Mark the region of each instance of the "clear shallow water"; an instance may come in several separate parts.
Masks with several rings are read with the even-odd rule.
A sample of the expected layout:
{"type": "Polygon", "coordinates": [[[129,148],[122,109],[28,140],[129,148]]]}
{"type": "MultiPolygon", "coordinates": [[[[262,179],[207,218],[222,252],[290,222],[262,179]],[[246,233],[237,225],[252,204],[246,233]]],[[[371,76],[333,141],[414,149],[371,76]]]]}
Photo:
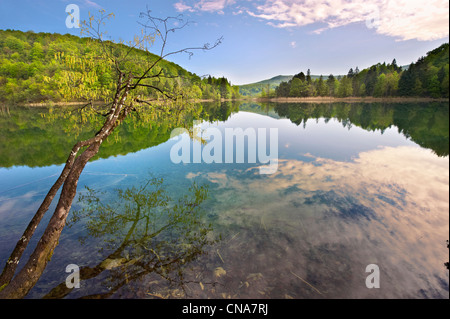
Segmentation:
{"type": "MultiPolygon", "coordinates": [[[[210,196],[203,204],[202,229],[211,224],[207,245],[194,235],[190,244],[176,238],[187,235],[189,220],[151,240],[145,237],[144,224],[140,221],[126,247],[112,258],[106,258],[121,246],[134,222],[132,218],[116,229],[97,226],[93,233],[90,221],[101,220],[96,213],[65,228],[48,268],[28,297],[39,298],[52,291],[53,297],[77,298],[97,294],[117,298],[442,298],[448,298],[448,271],[443,265],[448,259],[447,243],[449,231],[448,105],[289,105],[244,105],[237,107],[219,106],[219,111],[228,110],[217,121],[204,121],[201,129],[217,128],[222,132],[227,128],[278,128],[278,170],[272,175],[259,175],[259,163],[227,164],[175,164],[170,161],[170,149],[178,140],[165,138],[157,146],[131,149],[130,153],[98,159],[88,164],[80,179],[78,194],[88,194],[83,185],[104,193],[100,198],[105,202],[121,201],[114,190],[141,186],[151,175],[164,179],[163,190],[175,200],[183,195],[192,196],[188,189],[193,182],[208,186],[210,196]],[[81,282],[81,288],[58,294],[53,289],[66,280],[65,266],[73,264],[94,269],[90,279],[81,282]],[[380,289],[368,289],[365,284],[368,264],[377,264],[380,269],[380,289]]],[[[17,165],[0,169],[0,260],[6,260],[40,202],[62,168],[57,159],[51,159],[35,168],[23,155],[14,157],[1,148],[17,165]]],[[[87,206],[86,202],[74,201],[74,212],[87,206]]],[[[30,246],[37,241],[44,228],[40,226],[30,246]]],[[[125,136],[118,145],[133,144],[125,136]]],[[[105,220],[103,225],[113,225],[115,220],[105,220]]],[[[171,220],[157,219],[162,226],[171,220]]]]}

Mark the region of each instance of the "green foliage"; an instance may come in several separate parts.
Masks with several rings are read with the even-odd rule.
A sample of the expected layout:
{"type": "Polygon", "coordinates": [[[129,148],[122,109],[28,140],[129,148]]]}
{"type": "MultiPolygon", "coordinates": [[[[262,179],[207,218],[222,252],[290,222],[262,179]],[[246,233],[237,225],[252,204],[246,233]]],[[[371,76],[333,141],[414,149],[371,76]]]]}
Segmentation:
{"type": "Polygon", "coordinates": [[[322,76],[315,79],[313,75],[308,78],[302,71],[293,78],[280,83],[276,89],[276,96],[281,97],[298,97],[321,96],[347,97],[352,96],[373,96],[378,97],[401,96],[417,96],[437,98],[449,97],[449,44],[447,43],[434,50],[429,52],[426,57],[420,58],[417,62],[412,64],[405,70],[398,66],[395,58],[391,64],[379,63],[361,71],[356,67],[355,69],[351,68],[346,76],[336,78],[331,74],[325,82],[322,76]]]}
{"type": "Polygon", "coordinates": [[[325,82],[324,80],[323,82],[323,78],[321,75],[317,83],[317,95],[320,96],[327,96],[329,91],[328,88],[328,87],[325,82]]]}
{"type": "Polygon", "coordinates": [[[417,62],[410,65],[408,69],[401,74],[398,85],[398,90],[400,95],[427,96],[436,98],[441,97],[449,97],[448,90],[448,76],[449,54],[449,44],[447,43],[427,53],[427,56],[419,58],[417,62]]]}
{"type": "Polygon", "coordinates": [[[348,97],[353,95],[353,90],[352,81],[350,77],[345,76],[341,79],[340,84],[338,89],[338,93],[337,93],[339,97],[348,97]]]}
{"type": "MultiPolygon", "coordinates": [[[[90,100],[99,101],[110,101],[114,92],[116,80],[111,59],[108,58],[108,54],[116,57],[127,56],[121,63],[123,68],[137,74],[142,73],[151,61],[155,61],[158,57],[141,49],[136,49],[121,43],[108,43],[111,52],[105,52],[99,42],[86,37],[82,38],[70,35],[0,30],[0,102],[8,105],[47,102],[80,101],[90,100]]],[[[154,76],[162,69],[162,77],[159,81],[147,79],[142,82],[163,89],[182,91],[183,95],[196,99],[229,99],[239,97],[238,87],[232,86],[226,78],[214,78],[202,79],[198,76],[169,61],[163,60],[152,71],[154,76]]],[[[152,99],[160,99],[162,95],[160,91],[146,87],[138,87],[133,94],[152,99]]]]}
{"type": "Polygon", "coordinates": [[[296,77],[294,77],[291,82],[289,93],[289,96],[292,97],[298,97],[304,95],[305,91],[304,81],[296,77]]]}

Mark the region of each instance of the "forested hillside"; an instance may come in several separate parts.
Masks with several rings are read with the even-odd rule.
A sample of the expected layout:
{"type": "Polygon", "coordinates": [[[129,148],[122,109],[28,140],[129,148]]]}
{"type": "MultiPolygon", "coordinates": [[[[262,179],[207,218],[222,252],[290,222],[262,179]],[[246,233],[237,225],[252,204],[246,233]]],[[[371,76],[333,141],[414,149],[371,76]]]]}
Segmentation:
{"type": "Polygon", "coordinates": [[[289,81],[283,82],[276,88],[275,95],[279,97],[300,97],[323,96],[343,97],[358,96],[390,97],[399,96],[410,96],[440,98],[449,98],[449,44],[447,43],[431,51],[424,57],[419,58],[417,62],[412,64],[407,68],[399,67],[395,59],[390,63],[379,63],[361,71],[356,67],[350,69],[347,75],[335,77],[331,73],[326,79],[322,77],[315,79],[309,75],[309,69],[306,75],[302,72],[296,75],[289,81]]]}
{"type": "Polygon", "coordinates": [[[286,82],[292,79],[293,75],[280,75],[270,79],[261,81],[254,83],[242,85],[239,86],[239,93],[243,96],[259,96],[263,95],[267,96],[267,92],[273,91],[278,87],[281,82],[286,82]]]}
{"type": "MultiPolygon", "coordinates": [[[[25,32],[10,30],[0,30],[0,103],[9,104],[17,104],[41,102],[59,102],[63,100],[63,94],[57,84],[59,78],[63,77],[67,66],[61,59],[56,59],[57,56],[71,56],[75,57],[93,53],[97,50],[101,50],[101,45],[87,38],[82,38],[66,34],[66,35],[43,33],[25,32]]],[[[197,75],[187,71],[174,63],[162,60],[159,65],[164,76],[155,85],[167,91],[176,91],[183,90],[187,96],[197,99],[210,99],[217,100],[223,98],[228,99],[238,97],[238,87],[233,87],[227,79],[210,77],[202,79],[197,75]]],[[[112,90],[114,73],[105,72],[90,85],[99,88],[99,91],[112,90]]],[[[139,69],[147,57],[144,51],[133,49],[132,55],[135,61],[142,61],[142,64],[136,63],[135,67],[139,69]]],[[[161,93],[151,88],[143,88],[139,93],[149,98],[161,98],[161,93]]],[[[115,44],[113,49],[125,51],[130,49],[125,44],[115,44]]]]}

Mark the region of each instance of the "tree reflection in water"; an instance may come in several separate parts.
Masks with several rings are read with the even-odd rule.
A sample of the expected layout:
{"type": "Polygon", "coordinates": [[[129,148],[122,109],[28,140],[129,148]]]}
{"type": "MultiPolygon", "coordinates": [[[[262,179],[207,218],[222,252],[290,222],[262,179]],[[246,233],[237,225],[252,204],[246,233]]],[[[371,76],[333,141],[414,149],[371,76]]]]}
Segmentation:
{"type": "MultiPolygon", "coordinates": [[[[150,178],[141,186],[115,190],[115,199],[111,200],[102,193],[86,187],[86,191],[78,197],[83,209],[74,212],[68,227],[80,222],[85,222],[87,235],[81,238],[82,242],[91,237],[100,238],[104,241],[106,246],[101,248],[113,251],[104,260],[92,267],[80,267],[80,274],[81,285],[88,280],[108,271],[108,290],[100,293],[90,294],[82,298],[107,298],[112,296],[121,288],[150,274],[156,274],[165,279],[172,288],[177,287],[184,291],[183,271],[188,264],[205,252],[205,248],[218,241],[211,238],[212,225],[203,222],[203,213],[201,206],[208,196],[208,190],[206,186],[200,186],[195,183],[189,188],[188,194],[177,200],[172,199],[163,187],[163,178],[150,178]]],[[[44,298],[62,298],[68,295],[73,289],[66,286],[65,281],[52,289],[44,298]]]]}

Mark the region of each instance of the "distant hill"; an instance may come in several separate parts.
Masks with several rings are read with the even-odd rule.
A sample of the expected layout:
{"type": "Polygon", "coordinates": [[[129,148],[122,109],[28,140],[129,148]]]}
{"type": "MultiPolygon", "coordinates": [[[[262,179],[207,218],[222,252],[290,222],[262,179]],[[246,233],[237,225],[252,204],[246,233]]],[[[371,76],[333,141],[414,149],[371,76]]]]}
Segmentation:
{"type": "Polygon", "coordinates": [[[277,83],[278,84],[284,81],[290,81],[288,80],[292,79],[293,75],[279,75],[272,78],[265,80],[260,81],[255,83],[249,84],[248,85],[259,85],[263,84],[264,85],[277,83]]]}
{"type": "MultiPolygon", "coordinates": [[[[264,80],[253,83],[242,85],[239,86],[239,91],[240,95],[250,97],[262,96],[263,92],[267,92],[267,86],[269,85],[270,90],[274,90],[278,87],[280,83],[284,82],[288,82],[292,79],[294,75],[280,75],[264,80]]],[[[311,75],[311,80],[315,80],[320,78],[320,75],[311,75]]],[[[328,76],[323,74],[323,80],[327,80],[328,76]]]]}
{"type": "Polygon", "coordinates": [[[273,90],[282,82],[286,82],[292,79],[293,75],[279,75],[272,78],[253,83],[242,85],[239,86],[239,93],[243,96],[260,96],[263,90],[267,90],[267,86],[269,85],[270,89],[273,90]]]}

